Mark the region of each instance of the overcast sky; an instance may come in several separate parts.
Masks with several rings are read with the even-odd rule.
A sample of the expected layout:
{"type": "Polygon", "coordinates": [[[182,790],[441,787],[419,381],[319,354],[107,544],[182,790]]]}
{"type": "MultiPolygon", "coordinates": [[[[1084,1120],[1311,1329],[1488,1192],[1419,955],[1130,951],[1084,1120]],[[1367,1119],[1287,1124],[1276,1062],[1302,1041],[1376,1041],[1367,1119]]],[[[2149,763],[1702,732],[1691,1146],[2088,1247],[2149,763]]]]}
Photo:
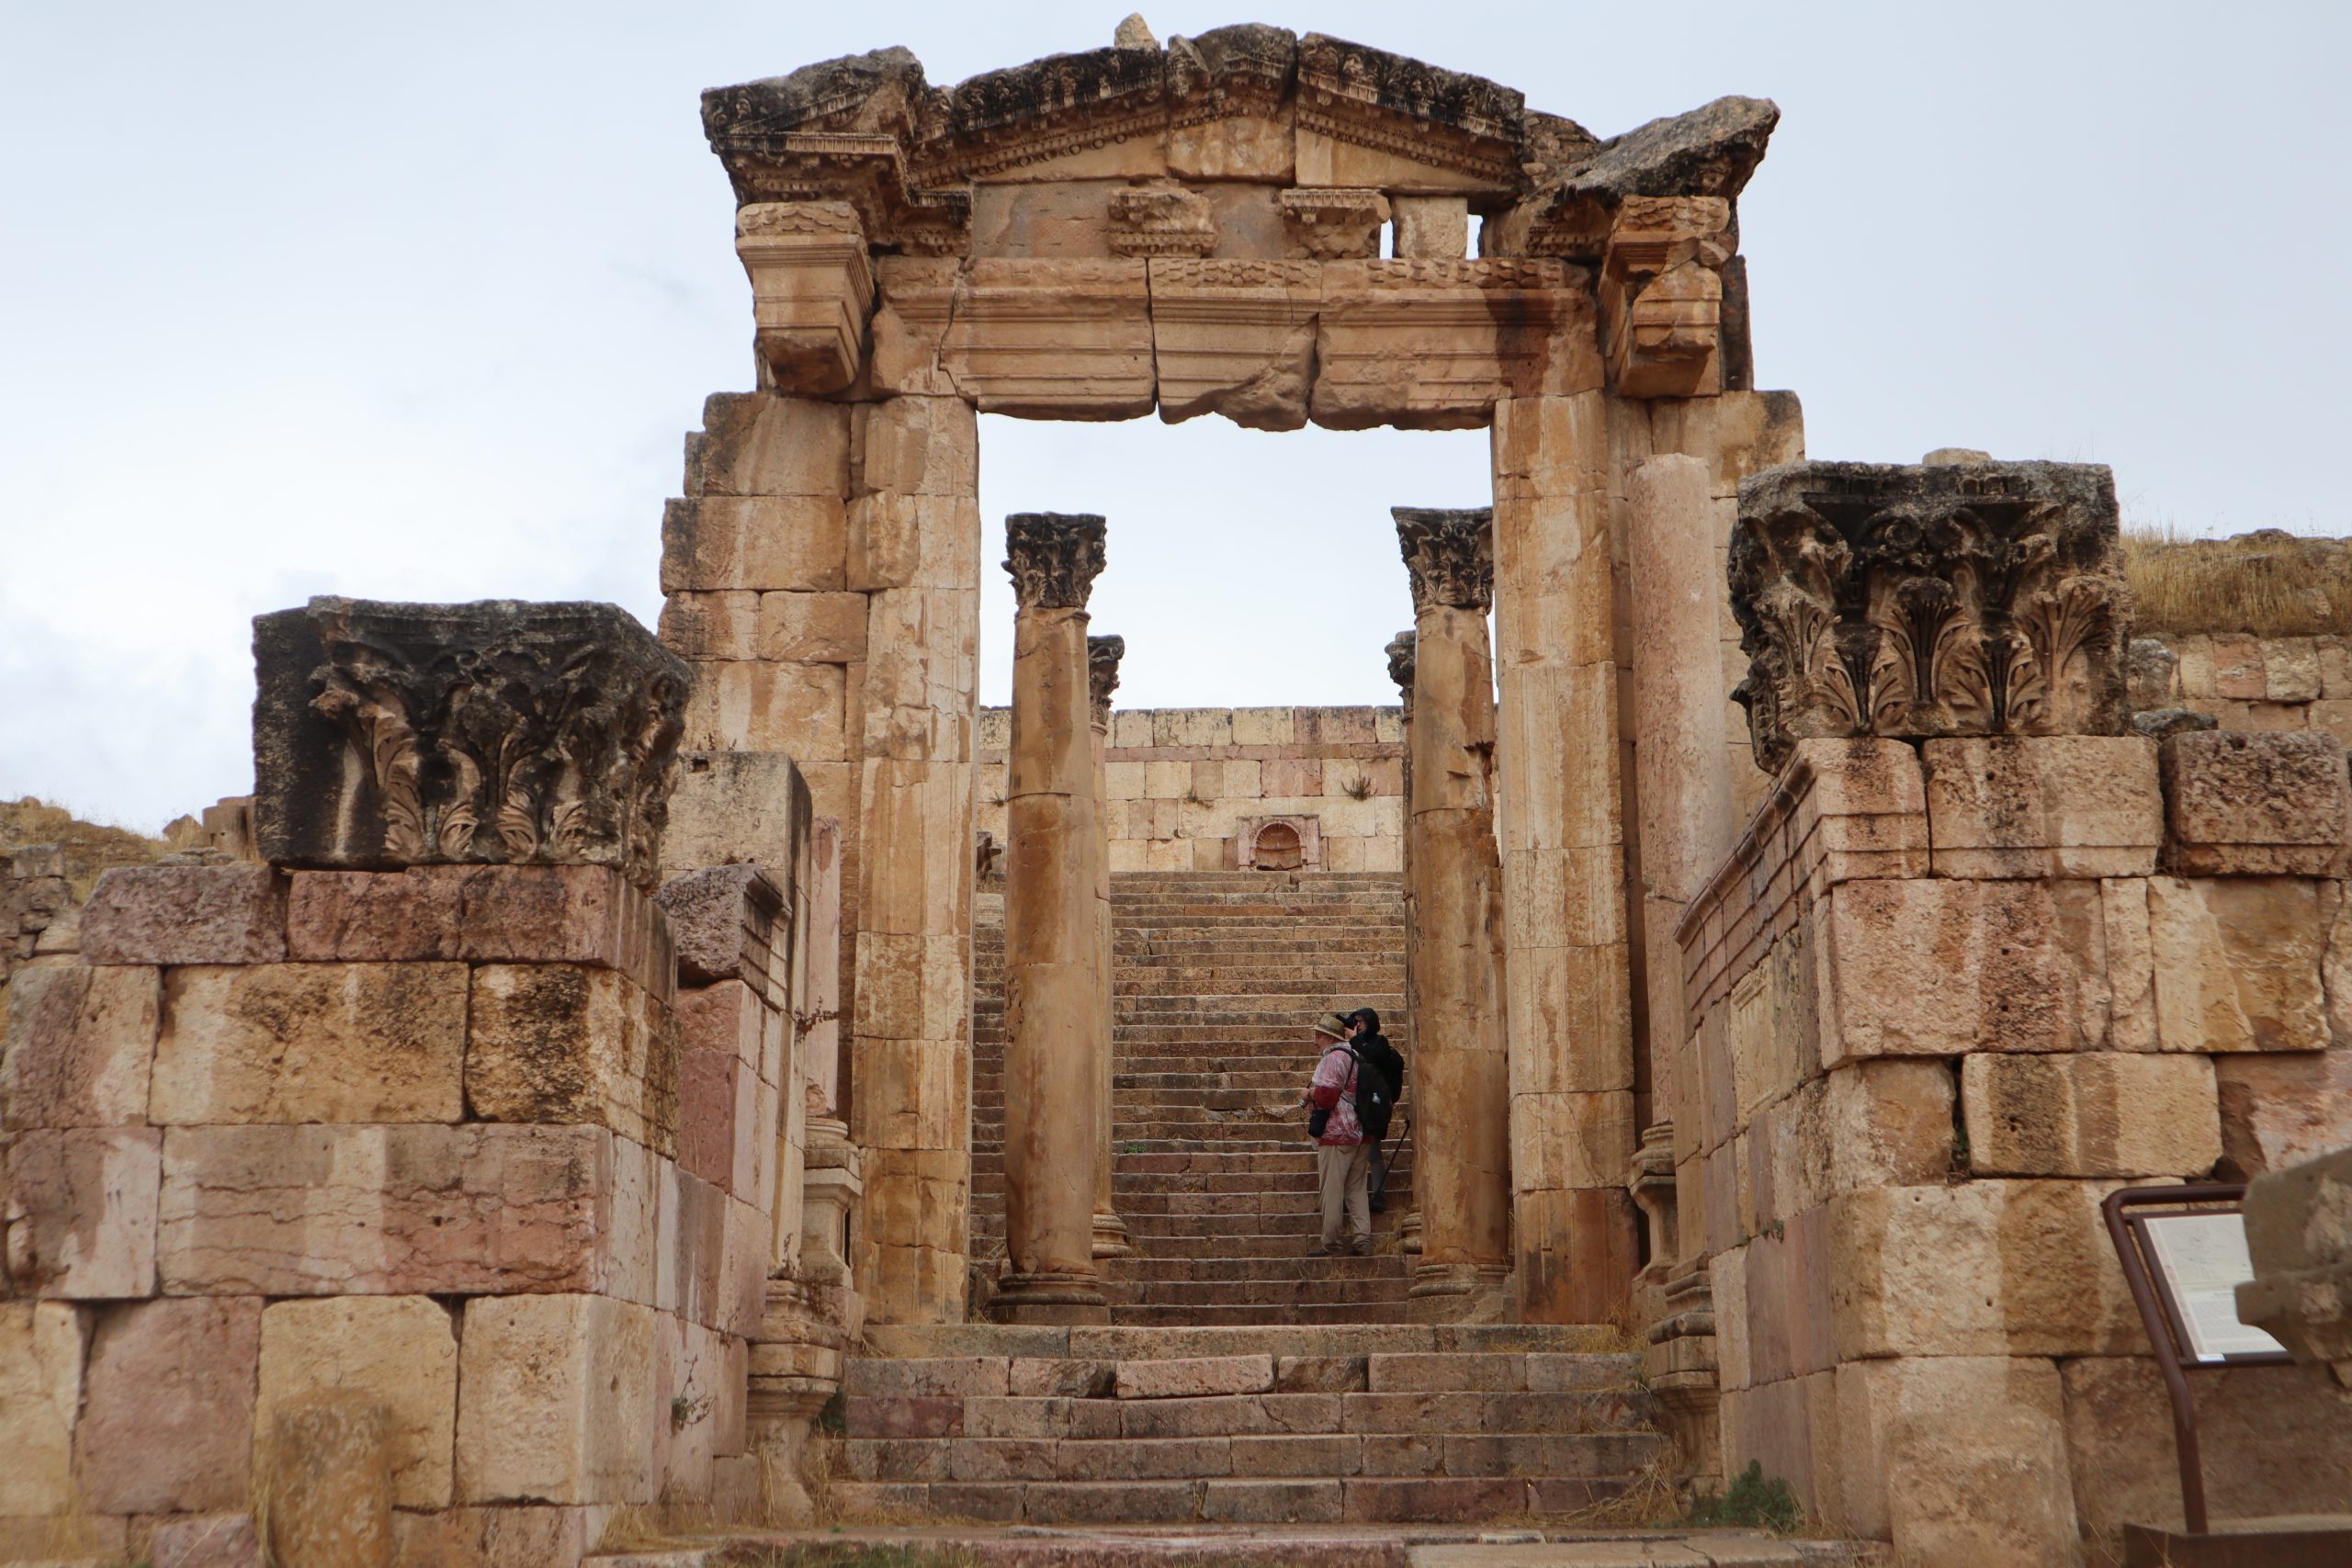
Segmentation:
{"type": "MultiPolygon", "coordinates": [[[[706,392],[750,385],[748,288],[731,251],[731,197],[699,133],[697,91],[894,42],[913,48],[935,83],[1108,40],[1125,6],[925,4],[145,4],[0,0],[0,797],[32,792],[140,829],[250,787],[248,617],[322,592],[413,599],[598,598],[655,618],[659,516],[706,392]]],[[[1910,461],[1938,445],[2114,464],[2129,517],[2206,534],[2269,525],[2344,535],[2346,195],[2340,125],[2352,38],[2346,4],[1252,4],[1152,6],[1159,37],[1250,19],[1327,31],[1499,80],[1604,136],[1735,91],[1776,98],[1785,118],[1742,206],[1759,385],[1802,392],[1814,456],[1910,461]]],[[[1180,426],[983,423],[982,506],[991,524],[983,697],[1004,698],[1012,603],[996,570],[1004,512],[1042,507],[1106,512],[1111,566],[1095,591],[1096,626],[1128,637],[1123,705],[1391,701],[1379,648],[1410,615],[1387,506],[1484,502],[1484,434],[1249,434],[1212,418],[1180,426]]]]}

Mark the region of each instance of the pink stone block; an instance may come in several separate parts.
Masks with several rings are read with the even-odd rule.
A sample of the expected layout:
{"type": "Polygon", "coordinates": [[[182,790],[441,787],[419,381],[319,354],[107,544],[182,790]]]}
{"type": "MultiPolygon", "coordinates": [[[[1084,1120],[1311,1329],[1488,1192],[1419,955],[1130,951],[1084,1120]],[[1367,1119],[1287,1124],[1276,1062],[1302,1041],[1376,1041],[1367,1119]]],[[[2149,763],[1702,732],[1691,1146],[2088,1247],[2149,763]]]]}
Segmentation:
{"type": "Polygon", "coordinates": [[[247,865],[201,866],[175,865],[114,869],[101,875],[81,916],[80,941],[84,962],[94,964],[257,964],[282,961],[287,953],[286,881],[270,867],[247,865]]]}
{"type": "Polygon", "coordinates": [[[8,986],[6,1035],[0,1038],[0,1128],[136,1125],[147,1121],[149,1088],[160,1016],[159,970],[147,966],[74,966],[24,969],[8,986]]]}
{"type": "Polygon", "coordinates": [[[681,1082],[679,1148],[680,1164],[690,1173],[716,1186],[732,1190],[736,1144],[739,1134],[737,1110],[739,1084],[754,1081],[738,1056],[704,1050],[689,1050],[684,1055],[681,1082]]]}
{"type": "Polygon", "coordinates": [[[1116,1371],[1115,1393],[1120,1399],[1143,1399],[1243,1394],[1270,1392],[1273,1387],[1273,1366],[1268,1354],[1120,1361],[1116,1371]]]}
{"type": "Polygon", "coordinates": [[[96,1513],[215,1512],[243,1507],[248,1495],[262,1303],[256,1299],[164,1299],[119,1307],[100,1316],[91,1342],[84,1411],[76,1436],[78,1471],[87,1506],[96,1513]]]}
{"type": "Polygon", "coordinates": [[[10,1140],[0,1161],[5,1168],[5,1274],[16,1292],[53,1299],[94,1300],[143,1298],[155,1291],[161,1133],[150,1128],[85,1128],[23,1133],[10,1140]]]}
{"type": "Polygon", "coordinates": [[[291,874],[286,920],[289,951],[298,960],[346,962],[446,960],[578,964],[621,970],[666,1000],[674,989],[675,959],[667,923],[657,905],[614,867],[586,865],[531,866],[441,865],[387,872],[299,872],[291,874]]]}
{"type": "Polygon", "coordinates": [[[154,1568],[263,1568],[263,1558],[250,1513],[223,1513],[169,1518],[157,1525],[149,1541],[148,1559],[154,1568]]]}
{"type": "Polygon", "coordinates": [[[165,1140],[158,1258],[165,1291],[176,1294],[443,1294],[605,1290],[622,1265],[618,1251],[628,1228],[614,1224],[616,1159],[612,1134],[602,1128],[471,1125],[249,1126],[172,1129],[165,1140]]]}

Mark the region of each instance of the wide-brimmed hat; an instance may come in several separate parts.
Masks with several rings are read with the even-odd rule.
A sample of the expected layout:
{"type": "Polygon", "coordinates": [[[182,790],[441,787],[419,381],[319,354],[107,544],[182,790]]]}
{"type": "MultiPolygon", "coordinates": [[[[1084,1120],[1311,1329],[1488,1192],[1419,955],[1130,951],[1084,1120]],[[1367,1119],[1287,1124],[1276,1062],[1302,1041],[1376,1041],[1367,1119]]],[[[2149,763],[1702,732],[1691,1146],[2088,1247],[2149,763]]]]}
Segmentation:
{"type": "Polygon", "coordinates": [[[1317,1032],[1329,1035],[1336,1039],[1347,1039],[1352,1032],[1352,1023],[1342,1015],[1335,1011],[1329,1011],[1320,1016],[1316,1021],[1314,1027],[1317,1032]]]}

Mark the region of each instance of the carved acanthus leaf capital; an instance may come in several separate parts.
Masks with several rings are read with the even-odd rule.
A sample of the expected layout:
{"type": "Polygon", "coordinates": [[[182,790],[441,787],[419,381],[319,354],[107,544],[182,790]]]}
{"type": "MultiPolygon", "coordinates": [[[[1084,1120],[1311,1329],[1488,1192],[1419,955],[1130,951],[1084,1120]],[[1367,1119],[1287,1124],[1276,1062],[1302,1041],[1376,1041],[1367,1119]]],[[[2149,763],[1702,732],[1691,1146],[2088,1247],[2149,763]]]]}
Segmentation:
{"type": "Polygon", "coordinates": [[[1904,737],[2122,733],[2127,716],[2124,626],[2129,615],[2111,473],[2103,466],[2016,462],[1907,467],[1850,463],[1792,463],[1744,480],[1729,558],[1729,592],[1751,667],[1733,695],[1748,708],[1752,745],[1759,765],[1776,772],[1797,739],[1871,735],[1904,737]]]}
{"type": "Polygon", "coordinates": [[[1491,604],[1493,581],[1492,508],[1442,509],[1392,507],[1403,558],[1410,573],[1413,600],[1417,612],[1434,604],[1485,611],[1491,604]]]}
{"type": "Polygon", "coordinates": [[[1396,634],[1385,647],[1388,674],[1408,706],[1411,701],[1415,678],[1418,633],[1408,629],[1396,634]]]}
{"type": "Polygon", "coordinates": [[[1094,723],[1107,723],[1113,696],[1119,683],[1119,667],[1125,652],[1125,638],[1119,635],[1089,636],[1087,643],[1090,697],[1094,723]]]}
{"type": "Polygon", "coordinates": [[[1105,520],[1101,514],[1013,513],[1007,517],[1007,560],[1002,564],[1013,581],[1018,609],[1085,608],[1093,580],[1105,564],[1105,520]]]}
{"type": "Polygon", "coordinates": [[[691,671],[625,612],[611,604],[497,602],[419,605],[321,598],[256,620],[255,830],[264,857],[277,864],[379,870],[426,863],[615,864],[649,888],[655,876],[691,671]]]}

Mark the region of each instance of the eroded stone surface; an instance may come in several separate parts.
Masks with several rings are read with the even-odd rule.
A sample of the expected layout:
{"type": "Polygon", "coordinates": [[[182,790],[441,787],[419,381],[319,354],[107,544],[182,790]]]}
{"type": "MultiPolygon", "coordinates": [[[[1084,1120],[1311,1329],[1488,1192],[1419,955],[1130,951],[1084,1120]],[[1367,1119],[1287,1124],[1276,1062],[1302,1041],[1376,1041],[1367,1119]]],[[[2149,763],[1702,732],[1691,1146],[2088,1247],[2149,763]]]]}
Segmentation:
{"type": "Polygon", "coordinates": [[[161,987],[157,970],[143,966],[69,966],[28,969],[7,987],[6,1034],[0,1037],[0,1129],[139,1124],[146,1122],[150,1079],[161,1010],[161,987]]]}
{"type": "Polygon", "coordinates": [[[383,1407],[385,1457],[392,1502],[404,1508],[440,1508],[449,1504],[458,1371],[456,1324],[451,1309],[420,1296],[356,1297],[271,1303],[263,1312],[255,1430],[266,1438],[278,1416],[326,1393],[341,1393],[374,1401],[383,1407]]]}
{"type": "Polygon", "coordinates": [[[79,1476],[93,1511],[127,1513],[210,1512],[241,1507],[247,1504],[262,1304],[250,1297],[182,1297],[120,1305],[99,1314],[90,1345],[85,1400],[76,1437],[79,1476]]]}

